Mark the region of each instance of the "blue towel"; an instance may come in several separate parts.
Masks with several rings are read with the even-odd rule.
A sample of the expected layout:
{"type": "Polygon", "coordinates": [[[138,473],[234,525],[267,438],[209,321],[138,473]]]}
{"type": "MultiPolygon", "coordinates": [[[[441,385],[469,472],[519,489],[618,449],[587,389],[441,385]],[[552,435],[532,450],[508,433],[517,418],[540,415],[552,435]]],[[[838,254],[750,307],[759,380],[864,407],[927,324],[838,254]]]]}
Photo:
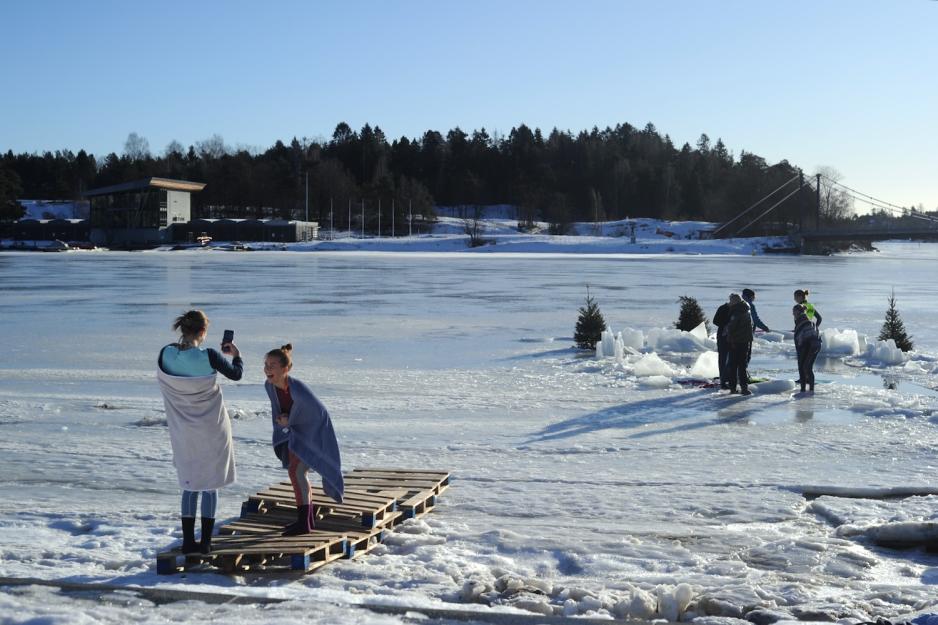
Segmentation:
{"type": "Polygon", "coordinates": [[[274,422],[273,443],[275,447],[286,440],[291,451],[322,477],[324,493],[340,504],[344,495],[344,480],[342,475],[340,454],[337,440],[328,411],[306,384],[290,377],[288,382],[293,404],[289,414],[288,432],[284,433],[282,427],[276,423],[276,416],[282,413],[275,387],[269,382],[265,382],[265,388],[270,399],[274,422]]]}

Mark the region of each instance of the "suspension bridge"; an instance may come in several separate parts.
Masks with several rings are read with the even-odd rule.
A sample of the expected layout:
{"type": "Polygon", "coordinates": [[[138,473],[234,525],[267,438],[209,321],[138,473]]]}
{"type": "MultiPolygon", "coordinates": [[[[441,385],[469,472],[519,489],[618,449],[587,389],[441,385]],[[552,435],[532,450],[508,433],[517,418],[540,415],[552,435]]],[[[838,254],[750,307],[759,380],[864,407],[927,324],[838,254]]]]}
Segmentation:
{"type": "Polygon", "coordinates": [[[891,203],[858,191],[822,174],[816,174],[812,182],[806,181],[804,175],[799,172],[730,220],[722,224],[710,234],[715,238],[751,236],[758,224],[764,223],[771,214],[782,206],[797,205],[798,223],[791,226],[789,236],[793,245],[792,250],[805,254],[825,254],[832,250],[875,241],[899,239],[938,240],[938,217],[891,203]],[[828,201],[834,192],[842,199],[865,204],[875,211],[868,219],[836,222],[824,224],[822,220],[822,193],[826,193],[828,201]],[[883,215],[903,219],[882,219],[883,215]]]}

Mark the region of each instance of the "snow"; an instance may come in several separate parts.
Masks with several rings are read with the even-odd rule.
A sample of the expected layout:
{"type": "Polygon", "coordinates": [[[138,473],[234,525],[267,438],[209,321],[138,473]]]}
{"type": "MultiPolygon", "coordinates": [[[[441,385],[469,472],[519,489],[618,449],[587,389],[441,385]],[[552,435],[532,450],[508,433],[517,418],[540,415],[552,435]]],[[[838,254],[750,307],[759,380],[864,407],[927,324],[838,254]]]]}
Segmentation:
{"type": "Polygon", "coordinates": [[[384,603],[413,611],[438,606],[505,613],[677,619],[706,623],[901,620],[938,611],[938,557],[918,548],[884,548],[884,542],[929,540],[938,509],[934,480],[938,443],[937,334],[932,330],[935,258],[916,245],[898,244],[881,252],[818,259],[764,256],[631,256],[320,253],[0,254],[4,317],[0,336],[0,576],[31,577],[287,599],[270,606],[153,601],[126,593],[68,593],[30,585],[0,591],[0,620],[12,622],[88,623],[305,622],[402,623],[411,618],[349,608],[360,603],[384,603]],[[217,343],[224,328],[233,328],[247,364],[243,381],[222,383],[233,421],[239,482],[221,491],[219,517],[233,518],[244,496],[284,476],[269,447],[269,412],[260,365],[265,351],[290,339],[296,347],[294,375],[310,383],[334,417],[346,467],[414,466],[452,470],[452,485],[429,516],[404,524],[373,552],[353,561],[338,561],[309,576],[228,576],[206,571],[164,578],[154,573],[154,554],[179,539],[178,499],[161,402],[154,379],[153,356],[171,338],[170,319],[192,305],[205,308],[211,319],[210,342],[217,343]],[[791,275],[811,275],[812,299],[840,338],[854,332],[857,348],[819,358],[815,395],[792,394],[796,366],[790,332],[756,336],[751,370],[772,382],[757,384],[752,397],[672,383],[687,376],[712,377],[715,356],[699,337],[664,327],[677,317],[677,296],[693,294],[709,312],[736,286],[687,277],[758,275],[759,313],[770,327],[790,326],[791,275]],[[918,349],[901,365],[868,359],[859,339],[876,335],[898,271],[909,294],[901,311],[918,349]],[[574,348],[571,336],[586,284],[615,328],[612,354],[599,360],[574,348]]]}
{"type": "Polygon", "coordinates": [[[782,379],[780,380],[769,380],[765,382],[755,383],[749,386],[754,393],[765,394],[773,394],[786,393],[795,389],[795,382],[787,379],[782,379]]]}
{"type": "Polygon", "coordinates": [[[655,376],[660,377],[669,377],[675,374],[675,370],[656,353],[649,353],[641,356],[634,364],[632,368],[634,375],[641,377],[655,376]]]}
{"type": "Polygon", "coordinates": [[[710,379],[719,377],[719,364],[718,353],[713,351],[708,351],[699,355],[688,373],[693,377],[705,379],[710,379]]]}
{"type": "Polygon", "coordinates": [[[897,347],[893,339],[887,339],[883,341],[878,340],[873,343],[869,344],[866,356],[867,360],[872,364],[878,364],[886,366],[892,366],[905,364],[907,357],[905,353],[897,347]]]}
{"type": "Polygon", "coordinates": [[[820,331],[822,341],[821,354],[836,356],[853,356],[861,353],[860,343],[857,331],[852,329],[847,329],[842,331],[836,328],[825,328],[820,331]]]}
{"type": "Polygon", "coordinates": [[[716,348],[716,341],[708,338],[705,329],[701,332],[697,330],[688,332],[671,328],[653,328],[646,333],[646,343],[653,350],[662,352],[683,353],[691,353],[712,350],[716,348]]]}

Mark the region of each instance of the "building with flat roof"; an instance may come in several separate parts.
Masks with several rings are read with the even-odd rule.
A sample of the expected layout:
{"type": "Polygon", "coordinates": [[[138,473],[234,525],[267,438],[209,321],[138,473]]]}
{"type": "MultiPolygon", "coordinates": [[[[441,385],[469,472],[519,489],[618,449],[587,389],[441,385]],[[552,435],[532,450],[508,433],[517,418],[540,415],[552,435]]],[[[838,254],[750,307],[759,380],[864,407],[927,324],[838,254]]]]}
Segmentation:
{"type": "Polygon", "coordinates": [[[93,243],[109,247],[144,247],[169,243],[173,241],[173,224],[187,224],[191,218],[191,193],[201,191],[206,185],[202,183],[154,177],[86,191],[83,196],[90,201],[90,238],[93,243]]]}

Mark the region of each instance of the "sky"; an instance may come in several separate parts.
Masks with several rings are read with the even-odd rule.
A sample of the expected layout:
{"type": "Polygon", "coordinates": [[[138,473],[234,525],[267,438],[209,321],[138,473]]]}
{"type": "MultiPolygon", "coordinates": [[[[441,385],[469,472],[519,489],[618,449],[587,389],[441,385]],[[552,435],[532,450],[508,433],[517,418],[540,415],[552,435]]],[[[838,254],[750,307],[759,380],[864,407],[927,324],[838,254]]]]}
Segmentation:
{"type": "Polygon", "coordinates": [[[283,1],[269,4],[241,0],[149,3],[107,1],[75,2],[0,2],[0,151],[85,150],[99,156],[122,151],[128,133],[137,132],[159,154],[173,139],[187,146],[218,133],[229,146],[265,149],[278,140],[329,138],[337,123],[379,125],[389,138],[421,136],[425,130],[479,129],[506,134],[517,124],[574,131],[625,123],[640,127],[650,122],[679,146],[707,133],[713,142],[720,137],[737,158],[744,149],[774,163],[784,159],[812,174],[820,166],[835,168],[845,185],[894,204],[938,210],[938,3],[934,0],[792,0],[785,2],[667,0],[571,2],[506,0],[368,2],[283,1]]]}

